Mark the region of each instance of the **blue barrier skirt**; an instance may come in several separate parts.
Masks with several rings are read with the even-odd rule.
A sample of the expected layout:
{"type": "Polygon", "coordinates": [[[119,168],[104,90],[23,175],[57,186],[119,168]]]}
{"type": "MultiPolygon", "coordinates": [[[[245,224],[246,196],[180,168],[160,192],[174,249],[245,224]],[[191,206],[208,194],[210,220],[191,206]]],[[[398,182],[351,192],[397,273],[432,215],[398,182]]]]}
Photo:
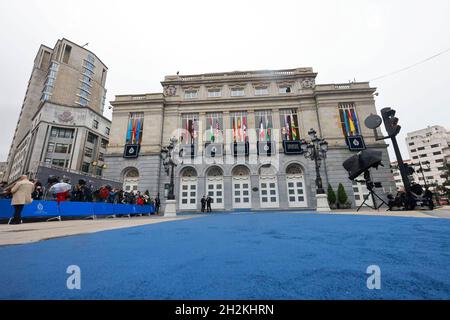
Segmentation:
{"type": "MultiPolygon", "coordinates": [[[[22,214],[23,218],[53,217],[62,216],[70,217],[99,215],[100,216],[107,216],[115,214],[127,215],[130,214],[145,214],[154,213],[155,211],[154,205],[142,205],[120,204],[115,204],[95,202],[71,202],[69,201],[61,202],[59,207],[56,201],[40,201],[34,200],[31,204],[25,205],[22,214]]],[[[14,216],[14,208],[11,204],[11,199],[2,199],[0,202],[0,218],[8,219],[14,216]]]]}
{"type": "Polygon", "coordinates": [[[11,218],[14,214],[14,208],[11,204],[11,200],[9,199],[3,199],[1,200],[0,201],[0,218],[3,218],[7,219],[11,218]]]}

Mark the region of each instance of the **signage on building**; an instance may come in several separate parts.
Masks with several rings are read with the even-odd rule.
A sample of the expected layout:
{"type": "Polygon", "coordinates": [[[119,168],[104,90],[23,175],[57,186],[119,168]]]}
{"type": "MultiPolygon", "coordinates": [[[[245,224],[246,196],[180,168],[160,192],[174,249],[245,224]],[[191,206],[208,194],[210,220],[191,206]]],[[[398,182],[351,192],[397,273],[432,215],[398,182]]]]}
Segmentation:
{"type": "Polygon", "coordinates": [[[232,145],[233,154],[235,157],[238,156],[248,156],[249,154],[249,143],[247,142],[234,142],[232,145]]]}
{"type": "Polygon", "coordinates": [[[129,144],[125,145],[125,148],[123,157],[126,158],[137,158],[139,153],[140,147],[140,145],[138,144],[129,144]]]}
{"type": "Polygon", "coordinates": [[[366,148],[363,137],[359,135],[355,136],[348,136],[347,139],[348,146],[350,151],[358,151],[365,150],[366,148]]]}
{"type": "Polygon", "coordinates": [[[196,145],[194,144],[183,144],[185,145],[181,145],[180,148],[179,154],[180,158],[189,158],[194,159],[194,158],[196,154],[196,145]]]}
{"type": "Polygon", "coordinates": [[[302,154],[303,152],[301,148],[301,141],[296,140],[292,141],[285,140],[283,143],[284,153],[287,154],[302,154]]]}
{"type": "Polygon", "coordinates": [[[267,141],[263,142],[258,142],[257,147],[257,151],[258,155],[271,156],[273,143],[272,141],[267,141]]]}
{"type": "Polygon", "coordinates": [[[210,158],[218,157],[222,157],[223,155],[223,144],[213,143],[207,143],[205,146],[205,153],[206,157],[212,157],[210,158]]]}

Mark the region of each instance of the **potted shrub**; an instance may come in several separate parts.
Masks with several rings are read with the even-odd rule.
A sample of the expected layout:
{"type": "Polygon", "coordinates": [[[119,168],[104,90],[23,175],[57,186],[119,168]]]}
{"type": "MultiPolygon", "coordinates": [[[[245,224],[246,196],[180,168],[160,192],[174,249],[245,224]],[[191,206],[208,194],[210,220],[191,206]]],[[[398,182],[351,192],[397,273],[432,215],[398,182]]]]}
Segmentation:
{"type": "Polygon", "coordinates": [[[348,197],[342,183],[339,183],[337,193],[337,200],[338,208],[346,208],[346,205],[348,201],[348,197]]]}
{"type": "Polygon", "coordinates": [[[327,199],[330,206],[330,208],[336,208],[336,201],[337,199],[336,194],[333,189],[331,185],[329,184],[328,183],[327,195],[327,199]]]}

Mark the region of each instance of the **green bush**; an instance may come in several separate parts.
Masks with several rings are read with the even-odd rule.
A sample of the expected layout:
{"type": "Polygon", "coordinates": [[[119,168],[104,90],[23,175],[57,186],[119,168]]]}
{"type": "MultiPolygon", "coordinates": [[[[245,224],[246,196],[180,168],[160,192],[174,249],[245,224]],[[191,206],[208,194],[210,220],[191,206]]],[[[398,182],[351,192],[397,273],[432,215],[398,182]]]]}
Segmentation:
{"type": "Polygon", "coordinates": [[[328,183],[327,197],[329,205],[333,205],[336,203],[337,197],[336,199],[336,194],[333,189],[331,185],[329,184],[328,183]]]}
{"type": "Polygon", "coordinates": [[[343,183],[339,183],[337,192],[338,204],[341,205],[345,205],[347,203],[348,197],[342,184],[343,183]]]}

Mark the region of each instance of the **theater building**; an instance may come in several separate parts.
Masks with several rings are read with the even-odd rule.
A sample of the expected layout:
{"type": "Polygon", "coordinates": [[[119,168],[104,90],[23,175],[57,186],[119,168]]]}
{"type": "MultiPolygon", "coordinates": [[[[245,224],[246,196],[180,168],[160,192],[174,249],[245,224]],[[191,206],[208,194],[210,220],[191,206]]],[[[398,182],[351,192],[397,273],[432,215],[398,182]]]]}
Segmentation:
{"type": "Polygon", "coordinates": [[[301,139],[309,140],[308,132],[312,127],[329,145],[326,161],[322,161],[321,174],[325,190],[329,182],[335,190],[342,183],[353,206],[359,205],[367,191],[364,184],[350,181],[341,163],[356,152],[349,150],[348,137],[361,136],[367,148],[372,148],[382,151],[385,166],[373,171],[373,180],[382,182],[384,191],[395,191],[395,184],[389,165],[387,146],[384,141],[376,141],[372,130],[364,127],[364,119],[372,113],[376,113],[373,88],[366,82],[339,84],[315,84],[316,74],[310,67],[284,70],[229,72],[192,75],[167,75],[162,83],[163,93],[119,95],[110,103],[113,107],[113,116],[108,149],[105,159],[107,167],[104,173],[107,178],[123,180],[124,190],[148,190],[153,197],[159,193],[164,204],[170,178],[166,173],[160,157],[161,147],[168,145],[170,137],[176,137],[178,141],[173,155],[177,162],[175,170],[175,193],[178,211],[195,211],[200,209],[200,200],[203,195],[210,195],[213,199],[213,209],[222,210],[247,209],[295,209],[316,207],[315,166],[313,161],[305,158],[300,147],[301,139]]]}

